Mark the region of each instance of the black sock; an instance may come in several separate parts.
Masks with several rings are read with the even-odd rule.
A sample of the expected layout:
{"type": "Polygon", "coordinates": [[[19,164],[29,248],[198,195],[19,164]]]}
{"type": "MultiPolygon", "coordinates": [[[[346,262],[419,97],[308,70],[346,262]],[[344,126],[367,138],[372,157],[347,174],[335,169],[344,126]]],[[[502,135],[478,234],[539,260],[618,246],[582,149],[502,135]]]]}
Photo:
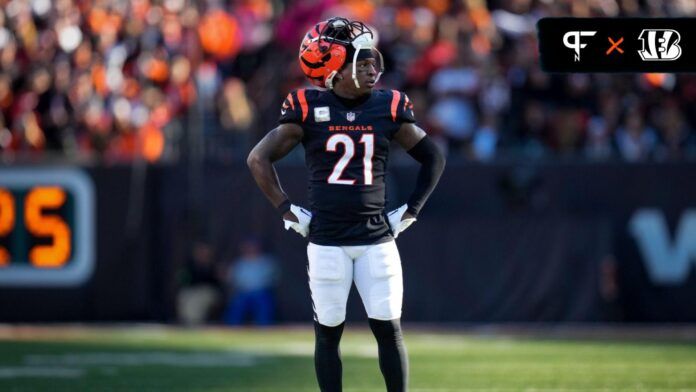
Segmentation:
{"type": "Polygon", "coordinates": [[[399,319],[385,321],[373,319],[369,319],[369,324],[378,343],[379,361],[380,369],[384,377],[388,392],[403,392],[407,390],[408,376],[408,359],[407,354],[403,340],[399,319]]]}
{"type": "Polygon", "coordinates": [[[321,392],[342,392],[342,365],[340,355],[339,345],[345,323],[332,327],[325,326],[315,321],[315,369],[318,382],[321,392]]]}

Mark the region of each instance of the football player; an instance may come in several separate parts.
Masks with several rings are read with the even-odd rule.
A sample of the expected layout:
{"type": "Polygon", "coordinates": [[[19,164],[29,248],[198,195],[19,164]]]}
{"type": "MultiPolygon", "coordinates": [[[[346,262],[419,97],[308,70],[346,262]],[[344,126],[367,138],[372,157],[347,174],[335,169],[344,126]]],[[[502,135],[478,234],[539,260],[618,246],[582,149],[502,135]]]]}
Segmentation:
{"type": "Polygon", "coordinates": [[[321,392],[342,391],[342,369],[339,346],[344,324],[347,300],[351,286],[355,282],[368,316],[370,327],[378,343],[379,363],[388,391],[406,391],[408,378],[408,362],[400,325],[403,290],[401,261],[394,239],[413,222],[436,185],[445,165],[444,155],[415,123],[412,104],[405,93],[393,90],[379,90],[374,87],[383,71],[382,56],[376,48],[373,32],[363,23],[342,18],[332,18],[313,27],[303,39],[299,55],[300,65],[309,81],[321,89],[302,89],[289,93],[281,108],[280,125],[268,133],[250,152],[247,163],[258,185],[283,218],[286,229],[292,229],[310,240],[307,249],[309,283],[313,305],[316,337],[315,368],[321,392]],[[421,164],[415,189],[406,203],[396,210],[386,213],[385,181],[390,143],[393,139],[421,164]],[[281,188],[273,163],[286,155],[299,143],[303,144],[310,176],[308,209],[293,204],[281,188]]]}

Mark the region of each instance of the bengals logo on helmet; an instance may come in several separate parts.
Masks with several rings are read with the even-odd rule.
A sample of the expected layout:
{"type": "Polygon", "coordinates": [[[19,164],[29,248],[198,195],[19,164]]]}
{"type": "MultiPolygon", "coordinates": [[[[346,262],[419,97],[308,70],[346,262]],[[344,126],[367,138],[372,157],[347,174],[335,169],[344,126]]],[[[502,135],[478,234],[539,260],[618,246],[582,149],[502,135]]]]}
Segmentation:
{"type": "Polygon", "coordinates": [[[305,36],[300,48],[299,58],[302,71],[312,84],[324,88],[331,88],[332,80],[335,75],[345,63],[347,52],[343,40],[336,39],[336,35],[338,28],[343,27],[342,21],[337,18],[319,23],[312,28],[305,36]],[[333,33],[330,37],[326,33],[333,33]],[[334,44],[338,41],[339,44],[334,44]]]}
{"type": "Polygon", "coordinates": [[[354,47],[367,49],[372,47],[374,34],[364,23],[356,21],[350,21],[344,18],[332,18],[317,24],[307,32],[301,44],[299,54],[299,61],[302,70],[312,84],[324,88],[332,88],[333,79],[346,62],[349,47],[354,47]]]}

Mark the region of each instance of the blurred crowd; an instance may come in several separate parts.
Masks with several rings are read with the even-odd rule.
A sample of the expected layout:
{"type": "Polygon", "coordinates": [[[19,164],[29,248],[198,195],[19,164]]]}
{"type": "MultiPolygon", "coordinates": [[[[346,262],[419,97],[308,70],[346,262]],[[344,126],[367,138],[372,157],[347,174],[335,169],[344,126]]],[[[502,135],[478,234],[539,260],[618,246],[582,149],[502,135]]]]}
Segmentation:
{"type": "Polygon", "coordinates": [[[289,90],[308,86],[297,64],[299,41],[308,28],[319,21],[336,15],[365,21],[379,32],[379,47],[385,57],[386,69],[380,87],[405,90],[414,103],[417,120],[448,151],[449,157],[480,161],[509,157],[530,159],[565,158],[597,160],[656,161],[696,158],[696,110],[696,77],[692,74],[546,74],[539,68],[536,35],[536,20],[546,16],[605,17],[651,16],[696,17],[696,3],[692,0],[559,0],[413,0],[409,1],[321,0],[273,1],[253,0],[0,0],[0,159],[5,162],[53,157],[108,163],[145,159],[152,162],[175,162],[197,153],[216,161],[242,161],[251,145],[276,124],[281,102],[289,90]]]}
{"type": "Polygon", "coordinates": [[[179,277],[176,310],[178,319],[183,325],[193,326],[211,322],[223,322],[228,325],[237,326],[251,323],[261,326],[273,325],[276,318],[276,306],[275,289],[280,279],[281,272],[276,258],[264,248],[261,241],[254,237],[246,237],[240,242],[239,253],[233,261],[221,259],[215,247],[206,241],[198,240],[194,241],[189,256],[178,272],[179,277]]]}

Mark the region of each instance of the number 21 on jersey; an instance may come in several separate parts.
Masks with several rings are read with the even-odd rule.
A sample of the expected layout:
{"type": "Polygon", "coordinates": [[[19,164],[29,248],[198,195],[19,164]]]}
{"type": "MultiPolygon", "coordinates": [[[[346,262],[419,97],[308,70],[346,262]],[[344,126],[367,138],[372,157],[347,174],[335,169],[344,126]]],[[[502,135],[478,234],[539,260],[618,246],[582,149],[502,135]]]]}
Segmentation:
{"type": "MultiPolygon", "coordinates": [[[[343,172],[355,154],[355,144],[352,138],[346,134],[340,133],[331,136],[326,143],[326,150],[332,152],[337,152],[337,148],[339,144],[343,145],[343,154],[335,166],[327,181],[331,184],[353,185],[357,181],[354,179],[341,179],[343,172]]],[[[372,160],[374,152],[374,134],[365,133],[361,135],[360,143],[364,144],[363,168],[364,182],[365,185],[372,185],[373,181],[372,168],[372,160]]]]}

